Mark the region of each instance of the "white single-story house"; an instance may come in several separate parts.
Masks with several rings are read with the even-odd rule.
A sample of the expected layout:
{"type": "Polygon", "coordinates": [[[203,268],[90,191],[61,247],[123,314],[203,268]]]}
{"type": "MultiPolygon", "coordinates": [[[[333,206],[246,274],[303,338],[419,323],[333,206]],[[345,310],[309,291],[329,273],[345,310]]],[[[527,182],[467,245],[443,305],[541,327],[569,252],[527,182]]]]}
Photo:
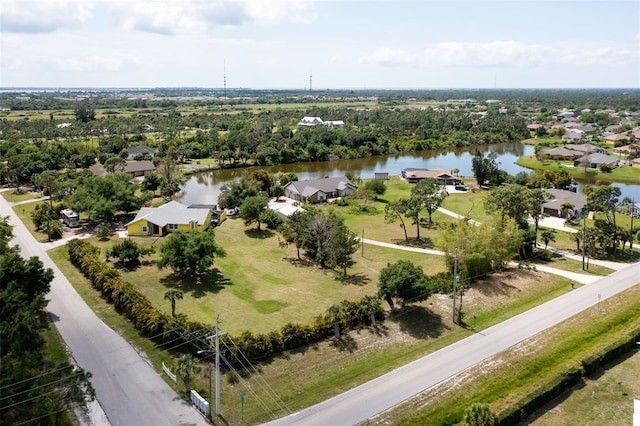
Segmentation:
{"type": "Polygon", "coordinates": [[[149,147],[145,145],[135,146],[127,149],[127,155],[128,153],[127,160],[133,160],[137,157],[143,155],[148,155],[152,160],[158,152],[158,148],[149,147]]]}
{"type": "Polygon", "coordinates": [[[341,177],[336,177],[302,181],[294,181],[287,183],[284,187],[284,195],[289,198],[298,201],[315,203],[325,201],[329,199],[336,198],[348,195],[358,188],[346,177],[341,177]]]}
{"type": "Polygon", "coordinates": [[[298,126],[313,126],[320,125],[324,123],[322,119],[319,117],[315,117],[305,116],[298,122],[298,126]]]}

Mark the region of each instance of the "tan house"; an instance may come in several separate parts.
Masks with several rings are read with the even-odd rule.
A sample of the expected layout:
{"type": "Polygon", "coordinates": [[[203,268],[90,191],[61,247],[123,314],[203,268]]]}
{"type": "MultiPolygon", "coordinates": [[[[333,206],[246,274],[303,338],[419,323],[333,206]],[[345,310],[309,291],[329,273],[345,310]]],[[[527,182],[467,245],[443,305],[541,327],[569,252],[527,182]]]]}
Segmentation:
{"type": "Polygon", "coordinates": [[[455,185],[461,183],[461,180],[445,169],[438,168],[433,170],[423,169],[406,169],[402,171],[402,177],[409,183],[416,183],[421,180],[430,178],[435,179],[443,185],[455,185]]]}
{"type": "Polygon", "coordinates": [[[639,168],[640,168],[640,158],[635,158],[637,159],[632,160],[632,167],[639,168]]]}
{"type": "Polygon", "coordinates": [[[627,134],[623,133],[618,133],[612,135],[606,136],[603,138],[606,143],[615,145],[617,141],[618,142],[628,143],[630,139],[630,138],[627,134]]]}
{"type": "Polygon", "coordinates": [[[127,224],[127,228],[129,236],[162,236],[175,231],[190,232],[194,230],[202,231],[206,229],[211,225],[213,210],[209,208],[190,208],[185,205],[175,201],[171,201],[157,208],[145,207],[141,208],[135,218],[127,224]]]}

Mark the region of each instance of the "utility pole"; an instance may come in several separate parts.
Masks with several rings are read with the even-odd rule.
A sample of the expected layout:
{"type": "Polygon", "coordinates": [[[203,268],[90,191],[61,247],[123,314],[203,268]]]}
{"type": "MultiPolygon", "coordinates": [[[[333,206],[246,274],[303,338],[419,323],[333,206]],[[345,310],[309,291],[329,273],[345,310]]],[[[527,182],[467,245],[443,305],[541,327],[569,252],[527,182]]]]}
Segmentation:
{"type": "MultiPolygon", "coordinates": [[[[219,342],[219,338],[227,334],[226,332],[222,333],[220,332],[219,323],[219,313],[216,318],[215,330],[215,334],[206,337],[206,339],[210,341],[215,338],[215,367],[216,371],[215,380],[215,388],[216,392],[215,405],[215,411],[216,415],[220,416],[221,412],[220,403],[220,359],[219,342]]],[[[209,384],[210,406],[210,416],[213,421],[213,417],[211,403],[211,365],[209,368],[209,384]]],[[[199,355],[200,354],[208,351],[198,351],[199,355]]]]}
{"type": "Polygon", "coordinates": [[[630,257],[633,257],[633,237],[634,239],[633,230],[633,221],[635,213],[635,200],[632,200],[630,208],[631,217],[630,220],[630,244],[629,253],[630,257]]]}
{"type": "Polygon", "coordinates": [[[219,313],[216,318],[215,339],[215,353],[216,375],[216,415],[221,415],[220,402],[220,358],[219,343],[219,339],[221,335],[225,335],[228,333],[220,333],[219,322],[219,313]]]}
{"type": "Polygon", "coordinates": [[[458,279],[458,250],[457,247],[455,250],[454,265],[453,290],[453,298],[452,296],[453,301],[452,318],[453,323],[456,323],[456,286],[458,279]]]}
{"type": "Polygon", "coordinates": [[[587,240],[586,235],[586,211],[583,210],[583,232],[582,237],[583,241],[582,256],[582,270],[585,271],[585,263],[586,243],[587,240]]]}
{"type": "Polygon", "coordinates": [[[364,226],[362,229],[361,250],[361,256],[364,257],[364,226]]]}

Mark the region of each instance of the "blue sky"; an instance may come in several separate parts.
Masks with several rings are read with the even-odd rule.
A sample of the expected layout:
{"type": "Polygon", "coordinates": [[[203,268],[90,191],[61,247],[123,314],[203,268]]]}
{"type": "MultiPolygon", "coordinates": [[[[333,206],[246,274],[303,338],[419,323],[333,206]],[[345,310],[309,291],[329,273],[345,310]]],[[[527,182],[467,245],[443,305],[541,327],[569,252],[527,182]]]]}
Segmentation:
{"type": "Polygon", "coordinates": [[[0,9],[0,87],[222,87],[226,69],[227,86],[261,89],[308,89],[312,75],[312,89],[467,88],[640,88],[640,1],[542,0],[535,1],[441,0],[3,0],[0,9]]]}

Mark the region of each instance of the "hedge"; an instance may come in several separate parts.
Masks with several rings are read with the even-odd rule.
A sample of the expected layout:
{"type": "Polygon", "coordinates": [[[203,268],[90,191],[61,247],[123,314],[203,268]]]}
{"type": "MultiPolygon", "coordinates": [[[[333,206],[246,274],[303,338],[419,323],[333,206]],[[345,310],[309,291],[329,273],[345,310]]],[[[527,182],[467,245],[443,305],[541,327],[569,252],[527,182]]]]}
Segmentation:
{"type": "MultiPolygon", "coordinates": [[[[99,249],[84,240],[74,239],[67,243],[71,262],[89,279],[93,287],[100,292],[107,302],[112,303],[117,311],[130,321],[144,336],[165,341],[173,341],[175,347],[182,347],[181,352],[188,352],[196,356],[198,351],[203,349],[204,338],[212,333],[215,325],[192,321],[181,317],[175,318],[155,308],[144,295],[128,282],[123,280],[117,270],[101,260],[99,249]]],[[[285,350],[291,350],[319,342],[333,335],[333,325],[326,315],[321,315],[310,325],[291,323],[286,324],[279,330],[275,330],[267,334],[253,335],[252,331],[246,331],[233,338],[227,335],[221,337],[220,354],[233,363],[237,359],[238,351],[252,361],[272,356],[285,350]]],[[[381,321],[385,318],[380,299],[365,296],[360,302],[342,301],[347,313],[345,322],[351,328],[367,325],[372,313],[376,319],[381,321]]]]}
{"type": "Polygon", "coordinates": [[[501,413],[499,417],[498,425],[512,425],[522,421],[551,401],[582,381],[582,376],[590,376],[609,363],[613,362],[632,350],[636,347],[636,342],[640,341],[640,329],[636,329],[635,331],[599,352],[590,356],[581,362],[581,368],[575,367],[566,372],[549,383],[545,386],[538,389],[525,397],[517,403],[501,413]]]}

